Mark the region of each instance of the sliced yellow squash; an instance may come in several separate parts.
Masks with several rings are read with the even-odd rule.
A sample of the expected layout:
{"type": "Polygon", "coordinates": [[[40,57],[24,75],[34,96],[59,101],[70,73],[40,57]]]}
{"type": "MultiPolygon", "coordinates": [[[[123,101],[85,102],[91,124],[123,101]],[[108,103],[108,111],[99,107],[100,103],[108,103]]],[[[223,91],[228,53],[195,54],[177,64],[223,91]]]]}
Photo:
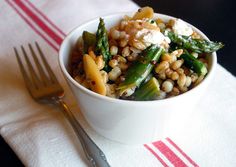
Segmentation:
{"type": "Polygon", "coordinates": [[[154,14],[154,12],[152,8],[147,6],[147,7],[140,8],[135,14],[133,17],[133,20],[142,20],[144,18],[151,18],[149,19],[153,18],[154,14]]]}
{"type": "Polygon", "coordinates": [[[86,75],[86,79],[88,83],[91,90],[97,93],[102,95],[106,95],[106,88],[105,83],[104,83],[100,72],[95,62],[92,57],[87,54],[86,53],[83,57],[84,70],[86,75]]]}

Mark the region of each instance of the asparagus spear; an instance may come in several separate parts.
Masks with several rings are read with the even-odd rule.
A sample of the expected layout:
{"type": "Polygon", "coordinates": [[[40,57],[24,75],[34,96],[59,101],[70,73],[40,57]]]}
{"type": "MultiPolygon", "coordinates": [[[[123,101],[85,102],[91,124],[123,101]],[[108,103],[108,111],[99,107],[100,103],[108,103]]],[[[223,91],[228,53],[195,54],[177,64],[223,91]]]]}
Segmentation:
{"type": "Polygon", "coordinates": [[[190,37],[179,35],[176,34],[170,31],[166,31],[165,34],[169,37],[172,42],[177,44],[184,48],[192,51],[198,53],[211,53],[216,51],[220,49],[224,46],[221,42],[214,42],[203,39],[193,39],[190,37]]]}
{"type": "Polygon", "coordinates": [[[108,70],[108,63],[107,63],[111,57],[109,50],[108,36],[107,33],[105,26],[104,20],[101,17],[100,20],[97,31],[96,36],[97,41],[96,42],[96,53],[104,56],[103,57],[103,58],[105,62],[105,66],[104,68],[107,72],[108,70]]]}
{"type": "Polygon", "coordinates": [[[135,100],[154,100],[155,98],[156,97],[160,95],[160,87],[159,83],[155,77],[152,77],[150,80],[143,84],[135,91],[134,96],[135,100]]]}
{"type": "Polygon", "coordinates": [[[134,89],[137,87],[139,87],[142,82],[143,81],[144,81],[153,68],[153,61],[158,61],[163,51],[163,49],[158,47],[158,46],[152,44],[142,52],[141,53],[138,60],[134,62],[127,71],[127,72],[125,75],[125,79],[118,87],[121,93],[121,95],[125,92],[126,92],[130,89],[134,89]]]}
{"type": "Polygon", "coordinates": [[[184,65],[189,68],[191,69],[199,75],[205,75],[207,73],[207,69],[204,63],[203,63],[196,58],[192,55],[187,53],[185,53],[181,55],[180,58],[184,59],[184,65]]]}
{"type": "Polygon", "coordinates": [[[95,46],[96,40],[96,35],[87,31],[84,31],[82,35],[82,36],[84,43],[84,53],[88,53],[88,48],[91,46],[95,46]]]}

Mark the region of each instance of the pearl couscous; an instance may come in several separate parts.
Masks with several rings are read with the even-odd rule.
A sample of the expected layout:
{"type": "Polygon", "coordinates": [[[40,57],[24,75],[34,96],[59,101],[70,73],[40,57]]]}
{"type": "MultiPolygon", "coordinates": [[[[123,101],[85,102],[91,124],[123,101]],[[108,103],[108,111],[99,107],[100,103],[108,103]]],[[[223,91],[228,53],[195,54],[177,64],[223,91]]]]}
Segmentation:
{"type": "Polygon", "coordinates": [[[153,9],[149,7],[140,8],[133,16],[125,16],[117,25],[106,31],[104,20],[100,19],[97,32],[84,32],[82,37],[80,37],[72,53],[71,60],[71,74],[74,79],[87,88],[102,95],[120,99],[135,100],[156,100],[176,96],[190,90],[201,82],[207,74],[208,70],[208,61],[207,57],[213,52],[223,47],[224,44],[205,40],[186,23],[180,19],[170,20],[166,22],[160,19],[154,17],[153,9]]]}

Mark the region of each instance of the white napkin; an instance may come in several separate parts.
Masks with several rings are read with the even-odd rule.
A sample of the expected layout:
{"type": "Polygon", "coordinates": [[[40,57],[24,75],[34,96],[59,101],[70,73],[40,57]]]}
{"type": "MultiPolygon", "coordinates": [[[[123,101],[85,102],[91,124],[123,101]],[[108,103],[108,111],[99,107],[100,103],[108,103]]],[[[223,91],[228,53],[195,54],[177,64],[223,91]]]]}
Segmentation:
{"type": "Polygon", "coordinates": [[[31,1],[25,0],[6,0],[0,2],[0,44],[0,133],[26,166],[44,166],[48,167],[55,166],[86,166],[86,159],[84,155],[80,144],[73,131],[62,115],[59,109],[53,106],[45,106],[34,102],[27,92],[14,55],[13,46],[19,49],[20,45],[27,46],[28,43],[38,42],[43,49],[52,68],[61,83],[65,89],[66,95],[65,99],[76,116],[90,136],[105,153],[110,164],[115,167],[134,167],[179,166],[235,166],[236,144],[236,78],[219,65],[217,65],[216,74],[209,88],[195,109],[190,108],[189,115],[177,115],[172,121],[174,124],[175,118],[179,117],[183,120],[183,124],[178,124],[175,130],[171,131],[166,134],[168,138],[156,142],[138,146],[129,146],[116,143],[108,140],[96,134],[87,124],[80,112],[58,66],[57,53],[60,43],[65,35],[75,27],[83,22],[95,17],[122,11],[134,11],[139,7],[132,2],[127,0],[118,0],[114,1],[102,0],[88,0],[84,1],[74,0],[31,1]],[[52,29],[54,33],[50,32],[52,29]]]}

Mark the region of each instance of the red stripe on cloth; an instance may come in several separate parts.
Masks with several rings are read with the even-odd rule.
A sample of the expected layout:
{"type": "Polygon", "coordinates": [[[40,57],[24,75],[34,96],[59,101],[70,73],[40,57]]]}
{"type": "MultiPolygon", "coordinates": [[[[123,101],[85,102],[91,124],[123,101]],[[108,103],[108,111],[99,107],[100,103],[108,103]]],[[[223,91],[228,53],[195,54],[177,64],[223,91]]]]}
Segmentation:
{"type": "Polygon", "coordinates": [[[12,4],[10,0],[6,0],[6,1],[17,13],[33,30],[47,42],[51,47],[57,51],[59,51],[58,47],[57,47],[52,43],[48,40],[46,36],[36,29],[36,28],[25,16],[21,14],[19,10],[12,4]]]}
{"type": "Polygon", "coordinates": [[[174,147],[175,147],[175,149],[179,151],[194,167],[199,167],[187,154],[183,152],[183,150],[178,147],[170,138],[166,138],[167,141],[174,147]]]}
{"type": "Polygon", "coordinates": [[[148,145],[144,144],[145,147],[157,158],[164,167],[168,167],[168,165],[160,158],[161,157],[157,155],[157,153],[152,150],[148,145]]]}
{"type": "Polygon", "coordinates": [[[12,1],[21,8],[35,23],[46,33],[59,45],[61,44],[63,39],[50,28],[36,15],[26,6],[24,4],[21,0],[14,0],[16,1],[12,1]]]}
{"type": "Polygon", "coordinates": [[[156,141],[158,142],[154,142],[153,144],[167,159],[176,167],[187,167],[187,166],[173,151],[165,144],[161,141],[156,141]]]}
{"type": "Polygon", "coordinates": [[[26,3],[36,11],[34,12],[36,12],[44,18],[45,20],[46,21],[54,28],[63,36],[66,36],[66,34],[55,25],[51,20],[38,9],[33,5],[35,4],[32,4],[29,0],[25,0],[26,3]]]}

